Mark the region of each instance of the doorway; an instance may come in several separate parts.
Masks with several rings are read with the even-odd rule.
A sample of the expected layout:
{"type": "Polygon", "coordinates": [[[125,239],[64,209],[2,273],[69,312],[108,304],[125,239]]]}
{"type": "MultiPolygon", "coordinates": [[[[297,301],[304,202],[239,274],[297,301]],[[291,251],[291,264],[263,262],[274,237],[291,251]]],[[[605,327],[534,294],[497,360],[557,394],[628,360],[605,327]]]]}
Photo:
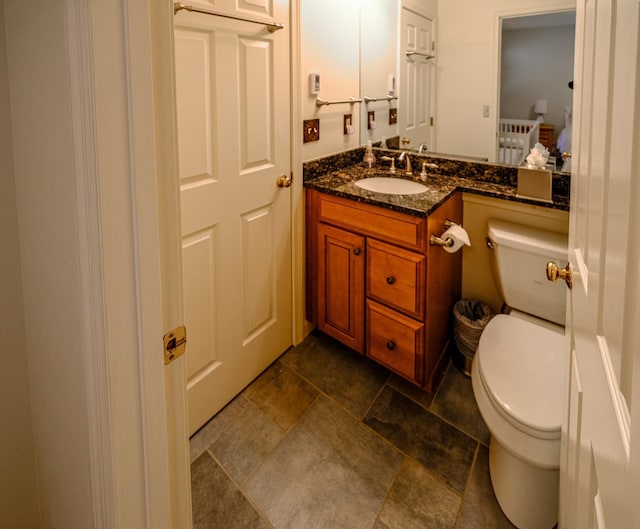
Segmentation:
{"type": "MultiPolygon", "coordinates": [[[[573,93],[569,84],[573,78],[575,35],[575,10],[557,12],[509,16],[500,18],[499,82],[499,116],[501,120],[539,121],[539,140],[552,154],[556,149],[558,138],[566,128],[571,126],[571,118],[573,93]]],[[[497,159],[501,160],[499,152],[497,159]]]]}

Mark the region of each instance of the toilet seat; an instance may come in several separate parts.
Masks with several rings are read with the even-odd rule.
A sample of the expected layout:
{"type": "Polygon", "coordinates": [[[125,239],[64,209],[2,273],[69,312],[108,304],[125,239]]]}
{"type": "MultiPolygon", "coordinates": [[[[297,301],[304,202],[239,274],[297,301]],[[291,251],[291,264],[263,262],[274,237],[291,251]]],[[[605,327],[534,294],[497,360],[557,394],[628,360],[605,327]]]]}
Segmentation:
{"type": "Polygon", "coordinates": [[[540,325],[514,316],[501,314],[492,319],[482,333],[476,355],[477,369],[486,393],[501,416],[514,427],[527,434],[540,439],[559,439],[562,419],[563,393],[565,373],[564,336],[563,328],[559,326],[540,325]]]}

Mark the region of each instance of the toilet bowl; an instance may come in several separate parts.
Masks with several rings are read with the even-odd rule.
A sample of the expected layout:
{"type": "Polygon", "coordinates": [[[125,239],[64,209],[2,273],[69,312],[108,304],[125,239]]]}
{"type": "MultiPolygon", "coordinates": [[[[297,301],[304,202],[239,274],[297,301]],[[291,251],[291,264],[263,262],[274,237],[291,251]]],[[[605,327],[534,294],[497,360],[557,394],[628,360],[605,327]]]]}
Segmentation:
{"type": "Polygon", "coordinates": [[[519,318],[517,314],[505,315],[501,314],[492,319],[482,334],[472,367],[472,385],[477,404],[491,434],[489,459],[491,481],[501,508],[512,523],[521,529],[550,529],[557,522],[559,483],[560,441],[562,397],[566,372],[564,357],[564,329],[560,326],[555,329],[519,318]]]}
{"type": "Polygon", "coordinates": [[[543,282],[545,261],[566,258],[566,238],[554,233],[497,221],[489,221],[489,238],[493,247],[494,272],[499,289],[508,306],[510,301],[518,307],[507,314],[499,314],[490,321],[481,335],[472,366],[472,385],[477,404],[491,434],[489,453],[490,477],[498,503],[509,520],[520,529],[550,529],[557,523],[558,513],[560,447],[563,400],[567,368],[564,329],[564,291],[560,295],[543,282]],[[555,321],[544,320],[549,313],[555,321]]]}

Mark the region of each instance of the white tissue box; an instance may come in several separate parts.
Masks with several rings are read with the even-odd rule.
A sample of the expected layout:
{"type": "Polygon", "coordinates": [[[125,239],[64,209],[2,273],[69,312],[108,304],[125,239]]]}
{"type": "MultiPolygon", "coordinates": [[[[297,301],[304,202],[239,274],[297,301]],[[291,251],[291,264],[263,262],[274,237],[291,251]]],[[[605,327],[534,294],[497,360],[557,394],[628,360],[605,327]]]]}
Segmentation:
{"type": "Polygon", "coordinates": [[[519,167],[517,178],[517,196],[525,198],[531,198],[541,200],[547,202],[552,202],[552,171],[542,168],[519,167]]]}

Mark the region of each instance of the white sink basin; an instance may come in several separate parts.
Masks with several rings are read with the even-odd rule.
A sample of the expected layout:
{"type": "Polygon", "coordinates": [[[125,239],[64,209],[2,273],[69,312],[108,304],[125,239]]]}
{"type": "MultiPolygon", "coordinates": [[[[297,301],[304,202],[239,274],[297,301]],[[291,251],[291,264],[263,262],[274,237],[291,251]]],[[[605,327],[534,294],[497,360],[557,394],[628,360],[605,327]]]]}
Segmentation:
{"type": "Polygon", "coordinates": [[[398,195],[403,195],[418,194],[427,191],[427,186],[414,181],[401,178],[389,177],[371,177],[361,179],[356,181],[354,185],[366,190],[385,194],[398,195]]]}

